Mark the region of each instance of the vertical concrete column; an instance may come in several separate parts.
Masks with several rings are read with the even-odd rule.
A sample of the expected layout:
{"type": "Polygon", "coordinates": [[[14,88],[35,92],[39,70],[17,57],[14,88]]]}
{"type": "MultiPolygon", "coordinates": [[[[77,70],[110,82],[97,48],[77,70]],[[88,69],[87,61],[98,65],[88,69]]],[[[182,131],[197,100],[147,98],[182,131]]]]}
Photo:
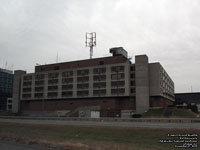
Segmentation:
{"type": "Polygon", "coordinates": [[[130,65],[131,64],[127,63],[125,65],[124,75],[125,73],[125,94],[126,96],[130,96],[130,65]]]}
{"type": "Polygon", "coordinates": [[[93,68],[90,68],[89,71],[89,97],[92,97],[93,95],[93,68]]]}
{"type": "Polygon", "coordinates": [[[44,99],[47,99],[48,97],[48,73],[45,73],[44,82],[44,99]]]}
{"type": "Polygon", "coordinates": [[[149,81],[148,58],[146,55],[135,56],[135,63],[136,87],[136,113],[141,114],[143,113],[149,109],[149,81]]]}
{"type": "MultiPolygon", "coordinates": [[[[20,101],[23,100],[23,94],[22,96],[23,92],[23,85],[24,79],[23,78],[26,73],[24,74],[22,74],[21,77],[20,86],[21,84],[20,89],[20,101]]],[[[14,85],[13,84],[13,86],[14,86],[14,85]]]]}
{"type": "Polygon", "coordinates": [[[31,99],[32,99],[36,98],[34,97],[35,89],[35,74],[32,74],[32,80],[31,93],[31,99]]]}
{"type": "Polygon", "coordinates": [[[111,66],[106,66],[106,96],[111,96],[111,66]]]}
{"type": "Polygon", "coordinates": [[[60,70],[58,77],[58,98],[61,98],[62,96],[62,72],[60,70]]]}
{"type": "Polygon", "coordinates": [[[77,96],[77,70],[73,70],[73,98],[76,98],[77,96]]]}
{"type": "Polygon", "coordinates": [[[12,112],[15,113],[19,113],[20,109],[20,103],[21,87],[22,86],[21,79],[23,74],[26,74],[26,71],[19,70],[15,70],[17,71],[14,71],[14,75],[13,90],[13,99],[12,112]]]}

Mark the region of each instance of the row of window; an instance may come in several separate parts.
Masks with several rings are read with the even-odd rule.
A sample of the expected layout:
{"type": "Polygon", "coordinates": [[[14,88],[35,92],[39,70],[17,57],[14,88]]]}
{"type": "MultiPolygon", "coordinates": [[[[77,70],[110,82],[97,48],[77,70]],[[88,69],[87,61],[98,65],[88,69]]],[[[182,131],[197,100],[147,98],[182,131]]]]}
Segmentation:
{"type": "MultiPolygon", "coordinates": [[[[111,87],[116,87],[116,88],[120,87],[124,87],[125,85],[125,81],[112,81],[111,83],[111,87]]],[[[93,87],[94,89],[97,88],[106,88],[106,82],[96,82],[98,83],[93,83],[93,87]]],[[[82,84],[77,84],[77,89],[88,89],[89,87],[89,83],[86,83],[82,84]]],[[[69,84],[65,85],[62,85],[62,90],[72,90],[73,88],[73,84],[69,84]]],[[[58,90],[58,85],[54,85],[52,86],[48,86],[48,91],[53,91],[58,90]]],[[[38,92],[44,91],[44,87],[42,86],[37,86],[39,87],[35,87],[35,91],[38,92]]],[[[24,89],[23,87],[23,92],[31,92],[31,87],[25,87],[24,89]]]]}
{"type": "MultiPolygon", "coordinates": [[[[103,68],[94,68],[93,70],[93,74],[96,75],[104,74],[106,73],[106,69],[105,67],[103,68]]],[[[111,67],[111,71],[112,73],[119,72],[124,72],[124,66],[113,66],[111,67]]],[[[89,74],[89,69],[81,69],[83,70],[78,70],[77,72],[77,76],[88,76],[89,74]]],[[[73,77],[73,71],[64,71],[66,72],[62,72],[62,77],[68,78],[69,77],[73,77]]],[[[48,76],[49,79],[58,78],[59,74],[58,72],[54,73],[49,73],[48,76]]],[[[45,74],[36,74],[35,77],[36,80],[41,80],[45,78],[45,74]]],[[[27,75],[23,77],[24,81],[32,80],[32,75],[27,75]]]]}
{"type": "MultiPolygon", "coordinates": [[[[124,77],[124,73],[121,73],[117,74],[112,74],[111,76],[111,80],[122,80],[126,77],[124,77]]],[[[106,81],[106,75],[96,75],[94,76],[93,77],[93,81],[95,82],[102,81],[100,82],[105,81],[106,81]]],[[[84,76],[86,77],[77,77],[77,82],[80,83],[89,82],[89,76],[84,76]]],[[[63,78],[62,80],[62,84],[72,84],[73,82],[73,78],[63,78]]],[[[56,78],[54,79],[52,79],[48,80],[48,83],[49,85],[58,84],[58,79],[56,78]]],[[[35,83],[36,86],[44,85],[44,80],[36,80],[35,83]]],[[[23,86],[30,86],[32,85],[32,81],[25,81],[24,83],[23,81],[23,86]]]]}
{"type": "MultiPolygon", "coordinates": [[[[125,94],[125,90],[124,88],[121,88],[117,89],[111,89],[111,94],[114,95],[123,95],[125,94]]],[[[93,95],[96,96],[102,96],[106,95],[106,89],[102,89],[100,90],[93,90],[93,95]]],[[[77,95],[78,97],[87,96],[89,95],[89,90],[84,90],[86,91],[77,91],[77,95]]],[[[73,91],[63,91],[62,93],[62,97],[72,97],[73,95],[73,91]]],[[[56,97],[58,96],[58,92],[48,92],[47,96],[50,97],[56,97]]],[[[44,93],[36,93],[34,94],[35,98],[40,98],[44,97],[44,93]]],[[[25,98],[31,98],[31,94],[30,93],[26,93],[22,95],[24,99],[25,98]]]]}
{"type": "MultiPolygon", "coordinates": [[[[106,89],[97,89],[99,90],[95,89],[93,91],[94,96],[95,95],[99,95],[97,94],[104,95],[106,94],[106,91],[105,93],[106,89]]],[[[42,92],[43,91],[43,87],[37,87],[35,90],[35,92],[42,92]]],[[[57,87],[50,87],[48,88],[50,92],[51,91],[57,90],[57,87]]],[[[65,87],[64,85],[63,90],[72,90],[72,87],[65,87]]],[[[135,93],[136,91],[135,87],[131,88],[131,92],[130,90],[131,93],[135,93]]],[[[116,89],[112,89],[111,92],[112,94],[119,89],[120,89],[122,88],[118,88],[116,89]]],[[[29,91],[30,93],[31,89],[27,89],[23,91],[25,92],[29,91]]],[[[64,91],[64,93],[69,93],[73,91],[71,91],[64,91]]],[[[82,95],[81,92],[76,93],[79,95],[82,95]]],[[[44,94],[42,93],[34,93],[37,94],[44,94]]],[[[89,90],[85,90],[86,92],[89,90]]],[[[84,90],[83,93],[85,93],[84,90]]],[[[119,93],[121,93],[120,90],[119,93]]],[[[26,92],[25,95],[27,94],[26,92]]]]}

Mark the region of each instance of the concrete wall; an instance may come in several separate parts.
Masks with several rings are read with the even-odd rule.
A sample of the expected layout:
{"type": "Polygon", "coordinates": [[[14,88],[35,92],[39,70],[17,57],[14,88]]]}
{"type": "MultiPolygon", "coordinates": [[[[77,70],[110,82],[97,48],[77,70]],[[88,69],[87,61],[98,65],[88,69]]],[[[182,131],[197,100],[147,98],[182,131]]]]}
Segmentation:
{"type": "Polygon", "coordinates": [[[99,97],[92,94],[94,89],[93,86],[94,81],[93,80],[93,75],[94,77],[93,70],[95,68],[106,68],[106,73],[103,75],[106,75],[106,80],[102,82],[106,82],[106,86],[104,89],[106,90],[106,94],[101,96],[103,96],[112,97],[111,90],[112,89],[111,84],[112,80],[111,79],[111,67],[116,66],[124,66],[124,78],[125,84],[122,88],[126,89],[125,90],[124,94],[120,95],[120,94],[117,96],[130,96],[130,63],[128,62],[125,63],[121,63],[113,65],[105,65],[93,67],[71,69],[59,70],[42,72],[39,74],[44,74],[45,76],[44,80],[44,84],[40,86],[43,86],[44,88],[44,92],[43,90],[44,97],[40,98],[36,98],[34,97],[35,91],[35,79],[36,73],[32,73],[22,76],[22,80],[21,85],[22,83],[22,90],[23,88],[23,77],[31,75],[32,77],[31,82],[32,80],[32,85],[24,87],[25,88],[31,88],[31,97],[29,98],[22,98],[23,92],[21,94],[21,99],[24,100],[31,100],[36,99],[34,100],[41,99],[54,99],[55,97],[49,97],[47,96],[48,90],[48,85],[49,87],[48,80],[48,74],[51,73],[59,73],[58,78],[58,82],[59,83],[54,85],[58,85],[58,90],[55,90],[55,92],[58,92],[58,96],[56,96],[56,98],[65,98],[63,97],[62,96],[62,72],[67,71],[73,71],[73,90],[72,88],[73,93],[72,97],[68,97],[71,98],[79,98],[77,95],[77,72],[78,70],[87,69],[89,70],[89,76],[88,74],[89,80],[89,88],[86,90],[89,90],[89,95],[84,97],[99,97]]]}
{"type": "Polygon", "coordinates": [[[160,63],[150,63],[149,66],[149,80],[150,92],[150,96],[162,96],[166,98],[172,100],[170,101],[174,101],[174,84],[172,80],[165,70],[164,69],[160,63]]]}
{"type": "Polygon", "coordinates": [[[141,114],[148,110],[149,108],[149,76],[148,61],[148,57],[145,55],[135,56],[135,64],[136,86],[136,113],[141,114]]]}
{"type": "Polygon", "coordinates": [[[19,113],[20,107],[20,102],[21,86],[21,78],[23,74],[27,74],[26,73],[25,71],[17,70],[14,72],[14,76],[13,91],[13,97],[12,112],[15,113],[19,113]]]}
{"type": "Polygon", "coordinates": [[[160,91],[160,74],[159,76],[160,67],[159,63],[151,63],[153,64],[149,64],[149,80],[150,94],[149,92],[150,96],[157,96],[161,94],[160,91]]]}

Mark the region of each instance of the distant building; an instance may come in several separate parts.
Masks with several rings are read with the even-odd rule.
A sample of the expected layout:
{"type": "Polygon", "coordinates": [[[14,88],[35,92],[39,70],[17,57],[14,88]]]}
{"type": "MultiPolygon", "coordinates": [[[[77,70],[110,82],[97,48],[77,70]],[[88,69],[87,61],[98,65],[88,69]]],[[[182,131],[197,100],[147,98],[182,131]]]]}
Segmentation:
{"type": "Polygon", "coordinates": [[[107,57],[83,60],[45,65],[35,66],[35,73],[30,73],[28,74],[24,71],[15,71],[13,97],[13,112],[17,113],[20,112],[24,114],[37,114],[56,115],[56,114],[68,116],[90,117],[92,116],[99,117],[131,117],[131,115],[136,113],[139,114],[143,113],[151,108],[155,108],[166,107],[174,103],[174,83],[160,63],[149,63],[147,55],[140,55],[135,57],[135,63],[133,64],[127,57],[127,52],[121,47],[109,49],[113,56],[107,57]]]}
{"type": "Polygon", "coordinates": [[[196,104],[198,108],[198,109],[200,113],[200,92],[195,92],[191,93],[175,93],[175,104],[179,105],[182,104],[186,103],[187,104],[196,104]]]}
{"type": "Polygon", "coordinates": [[[7,108],[7,98],[13,97],[12,96],[13,80],[14,75],[13,75],[12,71],[7,70],[5,69],[1,69],[0,67],[0,110],[6,110],[7,108]]]}
{"type": "Polygon", "coordinates": [[[12,98],[7,98],[7,111],[12,111],[12,98]]]}

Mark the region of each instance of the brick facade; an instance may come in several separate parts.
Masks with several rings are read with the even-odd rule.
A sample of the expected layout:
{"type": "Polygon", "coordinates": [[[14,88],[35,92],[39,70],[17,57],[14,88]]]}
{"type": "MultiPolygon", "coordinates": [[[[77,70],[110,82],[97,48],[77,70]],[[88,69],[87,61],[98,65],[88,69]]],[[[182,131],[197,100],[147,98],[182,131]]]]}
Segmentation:
{"type": "Polygon", "coordinates": [[[53,64],[45,65],[35,66],[35,72],[50,71],[56,70],[56,69],[60,70],[65,69],[73,69],[77,68],[92,67],[102,65],[107,65],[114,64],[125,63],[127,60],[128,59],[123,56],[117,56],[113,57],[105,57],[101,58],[91,59],[76,61],[68,62],[53,64]],[[57,67],[59,68],[56,68],[57,67]]]}
{"type": "Polygon", "coordinates": [[[168,106],[173,104],[174,102],[170,100],[160,96],[153,96],[155,97],[151,96],[150,99],[150,105],[151,109],[153,107],[159,107],[164,108],[168,107],[168,106]]]}
{"type": "Polygon", "coordinates": [[[96,106],[100,106],[100,111],[102,116],[106,116],[108,115],[104,113],[113,112],[114,112],[114,114],[121,111],[122,110],[134,110],[136,109],[135,102],[135,98],[128,97],[118,98],[120,97],[113,98],[97,98],[71,99],[53,100],[49,100],[25,101],[21,101],[21,108],[22,112],[25,111],[44,111],[42,110],[49,111],[68,110],[72,111],[73,110],[80,107],[96,106]]]}

